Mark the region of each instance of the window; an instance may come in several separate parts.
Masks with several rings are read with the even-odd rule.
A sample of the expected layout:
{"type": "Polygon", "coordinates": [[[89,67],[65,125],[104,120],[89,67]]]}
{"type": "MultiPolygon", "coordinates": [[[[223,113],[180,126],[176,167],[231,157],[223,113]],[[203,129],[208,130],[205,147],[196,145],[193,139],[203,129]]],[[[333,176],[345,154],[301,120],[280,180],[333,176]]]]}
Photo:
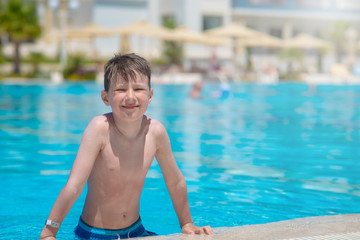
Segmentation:
{"type": "Polygon", "coordinates": [[[203,30],[207,30],[222,26],[223,22],[223,21],[222,17],[218,16],[203,16],[203,30]]]}

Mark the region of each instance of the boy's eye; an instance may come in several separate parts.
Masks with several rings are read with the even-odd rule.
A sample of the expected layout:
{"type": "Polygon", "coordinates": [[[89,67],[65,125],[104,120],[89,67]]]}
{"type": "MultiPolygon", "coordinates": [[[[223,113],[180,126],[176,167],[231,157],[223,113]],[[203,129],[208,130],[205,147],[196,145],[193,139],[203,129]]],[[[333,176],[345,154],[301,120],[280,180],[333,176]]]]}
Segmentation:
{"type": "Polygon", "coordinates": [[[117,92],[125,92],[126,90],[127,89],[119,88],[121,89],[116,89],[117,92]]]}

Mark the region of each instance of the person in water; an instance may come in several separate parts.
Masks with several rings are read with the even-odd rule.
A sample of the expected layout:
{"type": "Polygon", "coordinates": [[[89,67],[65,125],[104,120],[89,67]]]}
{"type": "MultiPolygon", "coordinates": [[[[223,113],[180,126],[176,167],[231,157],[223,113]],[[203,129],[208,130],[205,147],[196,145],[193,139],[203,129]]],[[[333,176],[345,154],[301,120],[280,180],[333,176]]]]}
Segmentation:
{"type": "Polygon", "coordinates": [[[145,59],[135,54],[117,54],[105,64],[104,83],[104,89],[101,93],[102,100],[106,106],[110,106],[112,111],[106,114],[94,117],[90,122],[83,134],[79,149],[66,184],[60,193],[52,209],[44,227],[40,235],[40,239],[54,240],[62,222],[88,182],[88,189],[82,213],[78,224],[75,230],[75,235],[81,239],[120,239],[154,235],[154,233],[145,230],[139,215],[139,202],[146,175],[155,157],[160,167],[183,233],[212,235],[213,231],[210,226],[200,227],[193,224],[188,202],[186,181],[178,167],[173,155],[169,138],[166,130],[160,122],[145,115],[146,110],[153,97],[153,90],[150,83],[151,71],[149,64],[145,59]]]}

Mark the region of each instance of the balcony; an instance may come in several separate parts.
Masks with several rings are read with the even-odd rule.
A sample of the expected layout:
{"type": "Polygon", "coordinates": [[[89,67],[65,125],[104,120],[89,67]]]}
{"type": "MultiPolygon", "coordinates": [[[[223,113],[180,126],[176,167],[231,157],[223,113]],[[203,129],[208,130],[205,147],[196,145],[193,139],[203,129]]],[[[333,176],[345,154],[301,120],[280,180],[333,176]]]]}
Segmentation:
{"type": "Polygon", "coordinates": [[[360,1],[356,0],[316,0],[318,1],[310,0],[232,0],[232,7],[235,12],[243,13],[245,11],[253,13],[256,15],[259,14],[265,14],[269,13],[278,14],[284,14],[291,17],[294,13],[295,14],[306,16],[312,15],[322,17],[337,19],[348,19],[346,20],[354,19],[358,21],[360,20],[360,1]]]}

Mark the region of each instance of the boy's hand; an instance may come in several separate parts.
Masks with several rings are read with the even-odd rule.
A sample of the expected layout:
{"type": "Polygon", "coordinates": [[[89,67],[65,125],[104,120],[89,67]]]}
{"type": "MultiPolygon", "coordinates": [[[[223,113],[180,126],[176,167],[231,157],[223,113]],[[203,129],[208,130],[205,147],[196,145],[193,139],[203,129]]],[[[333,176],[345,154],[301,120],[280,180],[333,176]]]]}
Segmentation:
{"type": "Polygon", "coordinates": [[[200,227],[196,226],[192,223],[188,223],[183,226],[182,227],[182,233],[189,234],[201,234],[210,235],[214,235],[214,233],[211,227],[209,226],[200,227]]]}

